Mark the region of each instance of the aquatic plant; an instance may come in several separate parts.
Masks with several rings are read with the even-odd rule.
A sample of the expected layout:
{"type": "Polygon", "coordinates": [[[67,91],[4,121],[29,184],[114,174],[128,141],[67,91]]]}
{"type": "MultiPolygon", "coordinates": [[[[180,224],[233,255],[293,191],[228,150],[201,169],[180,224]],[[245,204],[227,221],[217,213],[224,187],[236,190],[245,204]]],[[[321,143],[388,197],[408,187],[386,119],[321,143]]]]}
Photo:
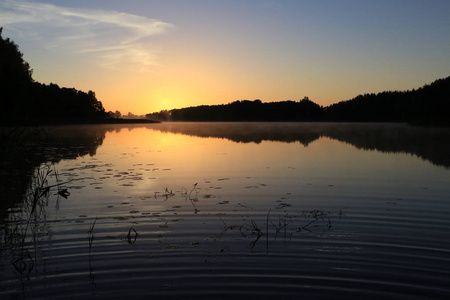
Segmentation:
{"type": "Polygon", "coordinates": [[[223,233],[221,235],[228,231],[228,230],[232,230],[236,229],[236,228],[240,230],[242,235],[245,236],[245,235],[242,231],[242,229],[244,225],[227,225],[224,220],[223,220],[221,216],[219,216],[219,217],[222,222],[224,226],[223,227],[223,233]]]}
{"type": "Polygon", "coordinates": [[[269,225],[268,227],[269,221],[269,216],[271,211],[269,208],[269,210],[266,217],[266,251],[268,254],[269,250],[269,242],[268,238],[269,234],[269,225]]]}
{"type": "Polygon", "coordinates": [[[270,220],[271,224],[275,227],[275,240],[280,232],[283,230],[284,232],[284,240],[286,240],[286,234],[287,226],[292,222],[291,218],[293,217],[288,214],[286,214],[282,216],[279,216],[278,223],[276,224],[271,221],[270,220]]]}
{"type": "Polygon", "coordinates": [[[183,187],[181,191],[181,193],[186,199],[186,201],[189,200],[194,208],[194,212],[196,215],[199,211],[196,206],[194,202],[198,202],[198,194],[197,187],[198,183],[195,183],[189,193],[187,189],[183,187]],[[195,190],[195,198],[191,197],[191,195],[195,190]]]}
{"type": "Polygon", "coordinates": [[[167,198],[166,199],[169,197],[171,197],[175,195],[171,189],[170,192],[166,186],[165,189],[163,196],[167,198]]]}
{"type": "Polygon", "coordinates": [[[134,244],[136,241],[138,234],[136,230],[131,226],[128,232],[127,236],[127,240],[129,244],[134,244]]]}
{"type": "Polygon", "coordinates": [[[259,228],[254,220],[250,220],[252,221],[250,222],[252,235],[256,235],[255,241],[254,239],[249,245],[251,246],[251,249],[252,251],[256,244],[263,235],[262,231],[259,228]]]}
{"type": "MultiPolygon", "coordinates": [[[[309,232],[313,232],[309,228],[313,223],[315,227],[324,226],[325,226],[327,230],[331,230],[332,225],[329,217],[329,213],[326,213],[320,210],[315,210],[311,211],[303,211],[302,214],[306,218],[314,218],[304,226],[298,228],[298,232],[305,230],[309,232]],[[317,222],[322,222],[318,225],[317,222]]],[[[340,214],[342,217],[342,210],[340,210],[340,214]]]]}
{"type": "Polygon", "coordinates": [[[189,193],[189,195],[188,195],[190,200],[196,200],[198,199],[197,196],[198,195],[197,190],[196,188],[198,183],[195,183],[192,189],[189,193]],[[191,195],[194,190],[195,192],[195,198],[191,198],[191,195]]]}
{"type": "MultiPolygon", "coordinates": [[[[279,216],[274,221],[274,217],[271,218],[271,210],[269,210],[265,218],[265,230],[255,219],[245,220],[241,224],[228,225],[220,215],[219,218],[223,224],[222,228],[222,232],[219,236],[221,237],[229,231],[238,230],[244,239],[250,240],[249,245],[252,252],[263,236],[265,236],[266,243],[266,253],[269,253],[269,247],[270,241],[276,242],[280,234],[283,234],[283,242],[285,243],[291,239],[295,233],[307,232],[320,236],[325,233],[332,230],[331,213],[328,213],[321,210],[303,211],[299,214],[292,215],[287,213],[279,216]],[[308,221],[305,224],[303,220],[304,218],[308,221]],[[304,223],[304,224],[299,226],[295,224],[304,223]]],[[[338,214],[334,214],[341,218],[343,214],[341,209],[338,214]]]]}
{"type": "MultiPolygon", "coordinates": [[[[248,238],[248,234],[250,231],[250,236],[256,240],[251,241],[250,244],[252,251],[256,244],[264,234],[257,224],[255,220],[250,220],[250,223],[245,223],[241,225],[236,224],[232,225],[230,225],[226,224],[224,220],[219,216],[219,217],[222,222],[224,226],[222,227],[223,231],[220,235],[221,236],[227,232],[228,230],[232,230],[239,229],[241,236],[247,239],[248,238]]],[[[267,227],[266,229],[266,233],[268,231],[267,227]]]]}
{"type": "Polygon", "coordinates": [[[92,245],[95,238],[94,228],[97,220],[97,217],[96,217],[90,227],[87,233],[88,233],[89,252],[90,254],[92,246],[92,245]]]}
{"type": "Polygon", "coordinates": [[[88,254],[89,272],[89,280],[90,284],[94,291],[96,289],[95,278],[95,276],[93,270],[94,270],[92,264],[92,251],[91,253],[93,242],[95,238],[94,228],[97,220],[97,217],[96,217],[93,222],[90,226],[88,232],[88,238],[89,250],[88,254]]]}
{"type": "Polygon", "coordinates": [[[66,199],[68,198],[69,195],[70,197],[70,191],[69,193],[67,189],[63,189],[58,191],[58,195],[59,195],[66,199]]]}
{"type": "Polygon", "coordinates": [[[24,196],[20,207],[8,214],[8,220],[5,224],[4,229],[5,234],[3,240],[4,244],[1,250],[8,250],[11,259],[11,263],[16,271],[22,276],[25,275],[28,279],[31,272],[35,267],[35,259],[31,253],[36,249],[40,236],[46,236],[47,234],[41,235],[40,230],[45,227],[46,213],[45,207],[47,207],[51,189],[55,187],[58,187],[64,183],[57,183],[53,185],[49,185],[49,177],[54,174],[54,167],[50,164],[43,164],[34,169],[30,185],[27,192],[24,196]]]}

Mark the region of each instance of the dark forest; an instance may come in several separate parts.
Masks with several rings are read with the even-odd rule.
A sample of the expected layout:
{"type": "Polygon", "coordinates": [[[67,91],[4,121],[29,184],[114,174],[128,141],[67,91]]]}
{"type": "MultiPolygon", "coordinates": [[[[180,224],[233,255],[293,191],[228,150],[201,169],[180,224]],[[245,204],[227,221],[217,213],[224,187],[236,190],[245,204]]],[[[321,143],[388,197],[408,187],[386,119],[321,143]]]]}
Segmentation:
{"type": "Polygon", "coordinates": [[[73,88],[61,88],[55,84],[46,85],[34,81],[32,77],[33,72],[28,63],[23,60],[23,55],[16,44],[8,38],[5,39],[1,36],[2,28],[0,30],[0,125],[30,125],[49,124],[72,123],[97,123],[106,120],[109,116],[103,107],[102,103],[96,99],[94,91],[85,92],[77,90],[73,88]]]}
{"type": "Polygon", "coordinates": [[[411,91],[388,91],[375,94],[366,94],[325,107],[320,106],[306,97],[299,101],[286,101],[263,103],[259,100],[242,100],[223,105],[201,106],[161,111],[155,113],[147,114],[147,118],[163,121],[288,121],[300,122],[311,121],[357,122],[405,122],[426,125],[450,125],[450,77],[446,78],[437,80],[430,84],[411,91]]]}

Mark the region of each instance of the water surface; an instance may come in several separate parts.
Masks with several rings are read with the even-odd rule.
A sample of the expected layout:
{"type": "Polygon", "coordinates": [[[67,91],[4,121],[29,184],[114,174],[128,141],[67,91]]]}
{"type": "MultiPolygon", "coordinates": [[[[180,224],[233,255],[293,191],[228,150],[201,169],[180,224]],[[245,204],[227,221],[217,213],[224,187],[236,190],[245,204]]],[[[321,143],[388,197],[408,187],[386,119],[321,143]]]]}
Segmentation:
{"type": "Polygon", "coordinates": [[[0,294],[2,298],[146,298],[222,299],[239,298],[272,299],[276,298],[296,299],[300,296],[328,299],[332,297],[346,299],[359,297],[412,299],[443,298],[450,296],[450,219],[449,129],[416,128],[401,124],[231,123],[164,123],[145,125],[64,126],[48,129],[49,143],[42,147],[34,176],[24,177],[30,182],[15,189],[25,193],[21,199],[2,206],[0,294]],[[51,186],[49,191],[38,189],[43,186],[51,186]],[[36,190],[43,192],[36,198],[36,190]]]}

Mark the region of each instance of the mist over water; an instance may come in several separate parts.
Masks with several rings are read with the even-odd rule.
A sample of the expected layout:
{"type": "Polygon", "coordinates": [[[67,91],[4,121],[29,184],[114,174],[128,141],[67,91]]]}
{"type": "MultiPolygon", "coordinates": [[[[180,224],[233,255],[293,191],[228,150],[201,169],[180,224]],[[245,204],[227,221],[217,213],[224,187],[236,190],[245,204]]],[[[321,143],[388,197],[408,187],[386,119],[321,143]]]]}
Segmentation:
{"type": "MultiPolygon", "coordinates": [[[[243,123],[164,123],[147,125],[118,125],[66,126],[51,128],[37,158],[35,151],[26,176],[14,178],[21,199],[2,204],[0,296],[7,298],[58,298],[69,297],[100,298],[180,298],[211,299],[247,298],[272,299],[282,297],[291,299],[300,295],[323,299],[360,297],[413,299],[444,298],[449,295],[450,209],[449,130],[413,127],[401,124],[243,123]]],[[[14,163],[3,161],[5,179],[14,163]]],[[[8,191],[12,185],[2,184],[2,191],[8,191]]]]}

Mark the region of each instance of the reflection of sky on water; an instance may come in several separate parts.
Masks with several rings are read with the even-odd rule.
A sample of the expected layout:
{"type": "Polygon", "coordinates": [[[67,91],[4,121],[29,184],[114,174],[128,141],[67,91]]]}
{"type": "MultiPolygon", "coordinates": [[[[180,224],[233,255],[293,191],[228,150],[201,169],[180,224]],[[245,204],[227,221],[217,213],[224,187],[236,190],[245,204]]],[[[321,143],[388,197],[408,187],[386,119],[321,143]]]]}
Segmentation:
{"type": "MultiPolygon", "coordinates": [[[[448,181],[448,170],[438,167],[409,154],[399,153],[385,153],[373,150],[363,151],[351,145],[326,137],[318,138],[305,146],[299,142],[287,143],[272,141],[263,141],[259,143],[237,143],[225,138],[200,137],[149,129],[145,127],[137,127],[130,130],[125,129],[107,132],[103,143],[97,150],[97,154],[92,157],[81,157],[76,160],[62,161],[57,167],[60,171],[69,175],[73,169],[78,177],[86,177],[83,181],[75,180],[73,185],[89,185],[92,190],[90,194],[99,197],[105,197],[123,195],[149,197],[163,192],[165,187],[174,190],[189,189],[197,182],[200,189],[212,190],[215,195],[242,194],[254,195],[259,193],[261,197],[280,195],[287,193],[294,195],[313,195],[317,193],[329,197],[364,197],[371,195],[398,197],[419,195],[426,189],[444,188],[448,181]]],[[[169,124],[173,129],[184,124],[169,124]]]]}
{"type": "MultiPolygon", "coordinates": [[[[241,295],[243,286],[247,286],[253,295],[270,284],[269,290],[275,294],[282,288],[289,297],[307,290],[354,289],[372,296],[375,291],[386,298],[395,295],[441,296],[449,292],[445,280],[448,270],[449,170],[411,154],[405,144],[391,146],[399,151],[388,151],[385,144],[371,143],[382,135],[377,126],[355,131],[356,138],[326,127],[296,124],[253,126],[246,131],[238,124],[231,124],[227,131],[225,124],[175,124],[63,127],[58,139],[69,151],[66,155],[53,147],[50,153],[59,153],[59,161],[53,166],[62,185],[71,193],[67,199],[59,198],[55,188],[43,201],[41,218],[31,218],[38,231],[29,232],[25,250],[33,253],[35,271],[25,283],[27,296],[54,295],[62,286],[69,295],[92,296],[91,292],[109,299],[118,291],[137,296],[177,292],[181,295],[194,289],[200,293],[207,289],[241,295]],[[96,219],[93,249],[88,248],[88,230],[96,219]],[[126,236],[128,232],[138,233],[133,241],[126,236]],[[354,286],[355,281],[364,282],[363,286],[354,286]],[[323,218],[314,219],[317,211],[323,218]],[[386,151],[368,150],[378,147],[386,151]]],[[[21,287],[17,272],[9,262],[17,258],[5,254],[2,262],[6,272],[0,274],[0,282],[12,283],[9,289],[0,291],[0,296],[17,294],[21,287]]],[[[9,214],[10,220],[23,220],[28,218],[26,206],[9,214]]],[[[5,222],[4,232],[14,236],[8,228],[17,223],[5,222]]],[[[53,172],[49,179],[51,185],[56,178],[53,172]]],[[[397,132],[401,126],[389,127],[397,132]]],[[[31,263],[27,255],[23,261],[31,263]]]]}

